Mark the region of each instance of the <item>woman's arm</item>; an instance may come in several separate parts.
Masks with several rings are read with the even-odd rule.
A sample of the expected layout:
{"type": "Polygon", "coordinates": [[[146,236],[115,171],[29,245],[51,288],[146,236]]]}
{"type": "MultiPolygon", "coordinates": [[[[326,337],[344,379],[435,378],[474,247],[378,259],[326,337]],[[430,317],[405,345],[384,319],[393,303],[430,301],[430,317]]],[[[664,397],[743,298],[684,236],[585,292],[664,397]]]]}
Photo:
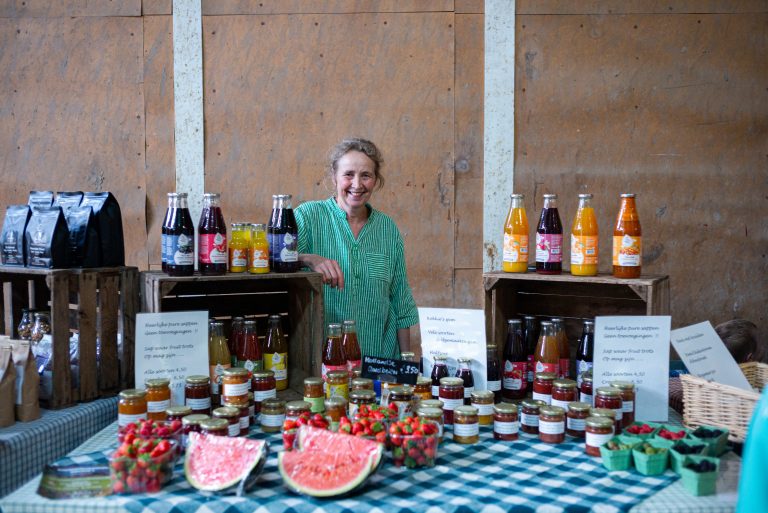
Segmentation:
{"type": "Polygon", "coordinates": [[[344,289],[344,275],[337,261],[326,258],[315,254],[299,253],[299,262],[303,265],[308,267],[312,270],[322,274],[324,283],[340,290],[344,289]]]}

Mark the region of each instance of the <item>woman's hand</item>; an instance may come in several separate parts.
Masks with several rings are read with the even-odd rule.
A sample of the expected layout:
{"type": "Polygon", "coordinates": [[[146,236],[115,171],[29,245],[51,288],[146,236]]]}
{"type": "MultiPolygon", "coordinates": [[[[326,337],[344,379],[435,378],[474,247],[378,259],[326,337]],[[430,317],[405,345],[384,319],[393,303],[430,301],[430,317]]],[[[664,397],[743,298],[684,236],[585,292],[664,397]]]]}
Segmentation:
{"type": "Polygon", "coordinates": [[[324,284],[343,291],[344,285],[344,275],[337,261],[325,258],[319,255],[311,254],[300,254],[299,259],[301,263],[307,266],[314,271],[322,274],[324,284]]]}

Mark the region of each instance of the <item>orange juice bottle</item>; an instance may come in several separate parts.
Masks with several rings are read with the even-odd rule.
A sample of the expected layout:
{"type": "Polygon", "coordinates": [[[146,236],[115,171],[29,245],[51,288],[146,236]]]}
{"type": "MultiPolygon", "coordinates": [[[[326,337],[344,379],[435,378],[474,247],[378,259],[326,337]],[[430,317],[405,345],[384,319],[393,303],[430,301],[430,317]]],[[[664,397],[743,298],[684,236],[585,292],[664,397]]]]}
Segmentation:
{"type": "Polygon", "coordinates": [[[529,242],[528,241],[529,227],[526,212],[523,204],[524,194],[511,194],[511,206],[505,222],[504,233],[502,270],[506,272],[524,273],[527,271],[529,242]]]}
{"type": "Polygon", "coordinates": [[[579,194],[579,203],[577,212],[573,222],[571,238],[571,274],[579,276],[595,276],[598,272],[598,226],[594,210],[591,204],[592,194],[579,194]]]}
{"type": "Polygon", "coordinates": [[[621,194],[621,203],[613,235],[613,276],[620,278],[640,278],[642,261],[642,233],[635,202],[635,194],[621,194]]]}
{"type": "Polygon", "coordinates": [[[248,269],[250,273],[255,274],[267,273],[270,271],[269,264],[269,248],[266,231],[266,225],[262,224],[251,224],[251,234],[249,246],[248,261],[248,269]]]}

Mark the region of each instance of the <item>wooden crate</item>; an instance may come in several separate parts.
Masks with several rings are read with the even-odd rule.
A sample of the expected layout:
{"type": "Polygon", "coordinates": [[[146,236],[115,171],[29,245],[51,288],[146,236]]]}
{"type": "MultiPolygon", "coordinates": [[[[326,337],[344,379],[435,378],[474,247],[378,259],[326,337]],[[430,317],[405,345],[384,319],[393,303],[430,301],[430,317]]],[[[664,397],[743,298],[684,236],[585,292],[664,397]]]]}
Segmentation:
{"type": "Polygon", "coordinates": [[[577,340],[581,333],[583,320],[597,316],[634,315],[669,315],[669,280],[667,276],[647,275],[637,279],[620,279],[608,274],[600,274],[594,277],[579,277],[568,274],[554,275],[543,275],[530,272],[522,274],[495,271],[484,273],[486,335],[488,343],[496,343],[498,350],[502,352],[507,332],[507,319],[527,315],[534,315],[540,318],[563,317],[566,325],[566,332],[571,345],[571,355],[575,354],[577,340]]]}
{"type": "Polygon", "coordinates": [[[41,269],[0,266],[0,281],[3,285],[2,302],[3,310],[2,329],[4,334],[16,338],[22,308],[35,308],[39,310],[50,310],[53,345],[53,382],[52,397],[43,404],[50,408],[60,408],[82,401],[114,395],[122,389],[133,387],[134,364],[135,315],[138,307],[138,269],[134,267],[79,269],[41,269]],[[69,339],[73,331],[79,332],[79,386],[74,387],[70,369],[69,339]],[[123,346],[119,355],[117,342],[119,332],[123,346]],[[97,337],[100,343],[100,354],[97,362],[97,337]]]}
{"type": "Polygon", "coordinates": [[[288,337],[289,349],[289,384],[292,389],[301,390],[305,376],[320,376],[321,352],[324,331],[323,320],[322,274],[311,272],[254,274],[246,273],[230,273],[220,276],[207,276],[171,277],[161,271],[142,272],[141,285],[142,311],[152,313],[159,312],[204,310],[209,312],[209,316],[227,320],[235,316],[242,316],[257,319],[260,335],[265,335],[267,315],[280,314],[283,318],[283,326],[288,337]]]}

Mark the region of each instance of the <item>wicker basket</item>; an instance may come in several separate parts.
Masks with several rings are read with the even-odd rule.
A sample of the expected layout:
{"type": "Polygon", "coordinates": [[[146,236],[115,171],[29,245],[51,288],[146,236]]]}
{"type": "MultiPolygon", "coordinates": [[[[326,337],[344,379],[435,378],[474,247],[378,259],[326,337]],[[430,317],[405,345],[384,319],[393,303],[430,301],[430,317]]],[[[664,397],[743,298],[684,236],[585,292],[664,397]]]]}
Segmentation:
{"type": "MultiPolygon", "coordinates": [[[[684,405],[683,422],[688,427],[694,428],[702,425],[726,428],[730,431],[729,440],[742,443],[746,438],[749,423],[756,404],[760,396],[758,392],[742,390],[734,387],[713,382],[688,374],[682,374],[680,378],[683,390],[683,401],[684,405]]],[[[739,365],[751,386],[761,391],[768,381],[768,365],[754,362],[739,365]]]]}

